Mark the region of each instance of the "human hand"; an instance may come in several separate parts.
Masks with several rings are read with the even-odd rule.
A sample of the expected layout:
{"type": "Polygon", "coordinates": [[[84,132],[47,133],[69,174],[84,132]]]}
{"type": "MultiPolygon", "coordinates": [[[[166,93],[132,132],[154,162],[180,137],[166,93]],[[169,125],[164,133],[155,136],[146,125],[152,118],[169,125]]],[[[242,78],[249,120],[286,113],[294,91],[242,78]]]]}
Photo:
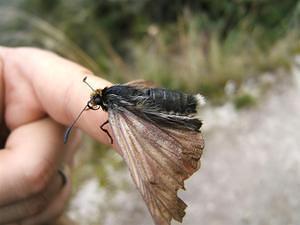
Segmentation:
{"type": "MultiPolygon", "coordinates": [[[[61,213],[70,192],[70,182],[64,183],[63,177],[58,171],[63,164],[70,164],[77,143],[80,136],[78,132],[73,131],[73,136],[67,145],[63,145],[63,134],[65,129],[63,125],[70,125],[78,113],[85,105],[89,97],[89,90],[81,81],[86,74],[91,73],[81,66],[48,52],[32,48],[10,48],[0,47],[0,125],[4,122],[11,132],[4,147],[0,152],[0,224],[43,224],[55,219],[61,213]]],[[[99,131],[99,125],[108,119],[106,113],[102,111],[92,111],[84,113],[76,125],[98,141],[108,144],[109,140],[105,134],[99,131]]],[[[110,83],[94,76],[89,76],[89,83],[97,88],[103,88],[110,85],[110,83]]]]}

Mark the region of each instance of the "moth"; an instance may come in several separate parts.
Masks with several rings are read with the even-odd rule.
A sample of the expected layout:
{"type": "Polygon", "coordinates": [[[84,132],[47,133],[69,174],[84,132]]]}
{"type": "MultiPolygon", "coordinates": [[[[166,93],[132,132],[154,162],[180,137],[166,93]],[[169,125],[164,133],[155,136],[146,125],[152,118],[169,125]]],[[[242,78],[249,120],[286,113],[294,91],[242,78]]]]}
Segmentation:
{"type": "Polygon", "coordinates": [[[70,127],[66,131],[64,141],[66,142],[73,126],[83,112],[88,109],[95,110],[101,109],[108,112],[108,120],[99,127],[108,135],[112,144],[114,136],[118,149],[129,168],[130,173],[136,186],[144,200],[156,225],[170,225],[172,219],[182,222],[187,205],[177,196],[177,190],[184,189],[184,181],[200,168],[200,158],[202,154],[204,146],[204,140],[200,130],[202,123],[199,117],[199,112],[204,103],[204,99],[201,94],[192,95],[176,91],[154,87],[151,83],[140,80],[127,83],[114,85],[103,89],[94,89],[86,82],[87,76],[83,80],[93,91],[87,104],[70,127]],[[109,123],[113,133],[112,136],[104,126],[109,123]]]}

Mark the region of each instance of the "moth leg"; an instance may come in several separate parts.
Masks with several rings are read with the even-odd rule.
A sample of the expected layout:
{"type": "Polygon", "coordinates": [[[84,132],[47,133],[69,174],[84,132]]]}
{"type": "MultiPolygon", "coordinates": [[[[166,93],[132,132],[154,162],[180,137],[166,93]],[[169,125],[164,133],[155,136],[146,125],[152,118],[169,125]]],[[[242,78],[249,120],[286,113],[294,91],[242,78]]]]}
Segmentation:
{"type": "Polygon", "coordinates": [[[107,129],[103,128],[105,125],[109,123],[109,121],[108,120],[104,122],[100,127],[101,130],[107,134],[110,139],[111,143],[112,144],[113,144],[113,140],[110,134],[107,129]]]}

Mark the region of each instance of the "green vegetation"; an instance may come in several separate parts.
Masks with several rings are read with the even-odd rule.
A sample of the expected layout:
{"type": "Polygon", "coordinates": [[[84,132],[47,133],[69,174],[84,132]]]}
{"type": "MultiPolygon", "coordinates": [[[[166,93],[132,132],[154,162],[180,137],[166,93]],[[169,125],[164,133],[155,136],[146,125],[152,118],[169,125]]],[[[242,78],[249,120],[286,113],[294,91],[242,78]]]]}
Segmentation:
{"type": "Polygon", "coordinates": [[[234,100],[235,107],[238,109],[240,109],[248,107],[255,105],[256,101],[255,97],[249,94],[245,94],[243,95],[237,96],[234,100]]]}
{"type": "Polygon", "coordinates": [[[299,53],[300,49],[299,33],[300,5],[298,1],[247,0],[231,1],[171,1],[162,1],[156,2],[148,0],[136,1],[109,0],[105,1],[83,0],[74,1],[68,0],[43,1],[39,0],[24,0],[10,2],[10,9],[4,8],[0,12],[5,20],[0,23],[2,29],[1,44],[14,45],[26,44],[44,47],[55,51],[90,68],[97,74],[115,82],[123,82],[138,78],[143,78],[151,80],[165,87],[203,93],[212,102],[222,102],[224,98],[224,87],[229,80],[234,81],[237,87],[247,78],[257,76],[267,71],[275,71],[279,68],[289,69],[290,63],[294,54],[299,53]]]}

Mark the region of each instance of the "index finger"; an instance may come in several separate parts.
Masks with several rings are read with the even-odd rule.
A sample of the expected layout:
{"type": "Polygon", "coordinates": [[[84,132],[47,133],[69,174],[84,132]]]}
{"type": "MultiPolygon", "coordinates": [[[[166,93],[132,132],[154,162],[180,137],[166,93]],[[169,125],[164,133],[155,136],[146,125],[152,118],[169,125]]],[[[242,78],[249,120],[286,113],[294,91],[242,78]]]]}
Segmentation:
{"type": "MultiPolygon", "coordinates": [[[[22,104],[28,104],[27,102],[18,102],[18,106],[14,107],[7,107],[5,117],[7,123],[11,128],[29,122],[25,120],[39,119],[45,115],[37,112],[44,112],[49,115],[58,122],[63,124],[68,125],[74,121],[74,119],[86,104],[89,99],[90,91],[88,87],[81,81],[90,72],[85,68],[75,63],[49,52],[32,48],[20,48],[16,49],[4,48],[0,48],[0,54],[4,60],[5,69],[4,70],[4,76],[8,79],[13,76],[10,73],[10,67],[14,68],[14,73],[23,78],[31,86],[34,93],[34,107],[22,106],[22,104]],[[26,113],[30,115],[30,119],[23,116],[21,121],[16,121],[13,115],[17,115],[20,108],[31,111],[26,113]],[[36,118],[32,118],[32,115],[36,115],[36,118]]],[[[100,125],[107,120],[107,114],[101,110],[97,111],[90,111],[83,114],[76,125],[93,137],[107,144],[109,140],[106,135],[101,132],[98,125],[100,125]]],[[[112,84],[94,75],[88,75],[88,82],[96,89],[99,88],[101,89],[112,84]]],[[[16,87],[14,90],[18,91],[16,87]]]]}

